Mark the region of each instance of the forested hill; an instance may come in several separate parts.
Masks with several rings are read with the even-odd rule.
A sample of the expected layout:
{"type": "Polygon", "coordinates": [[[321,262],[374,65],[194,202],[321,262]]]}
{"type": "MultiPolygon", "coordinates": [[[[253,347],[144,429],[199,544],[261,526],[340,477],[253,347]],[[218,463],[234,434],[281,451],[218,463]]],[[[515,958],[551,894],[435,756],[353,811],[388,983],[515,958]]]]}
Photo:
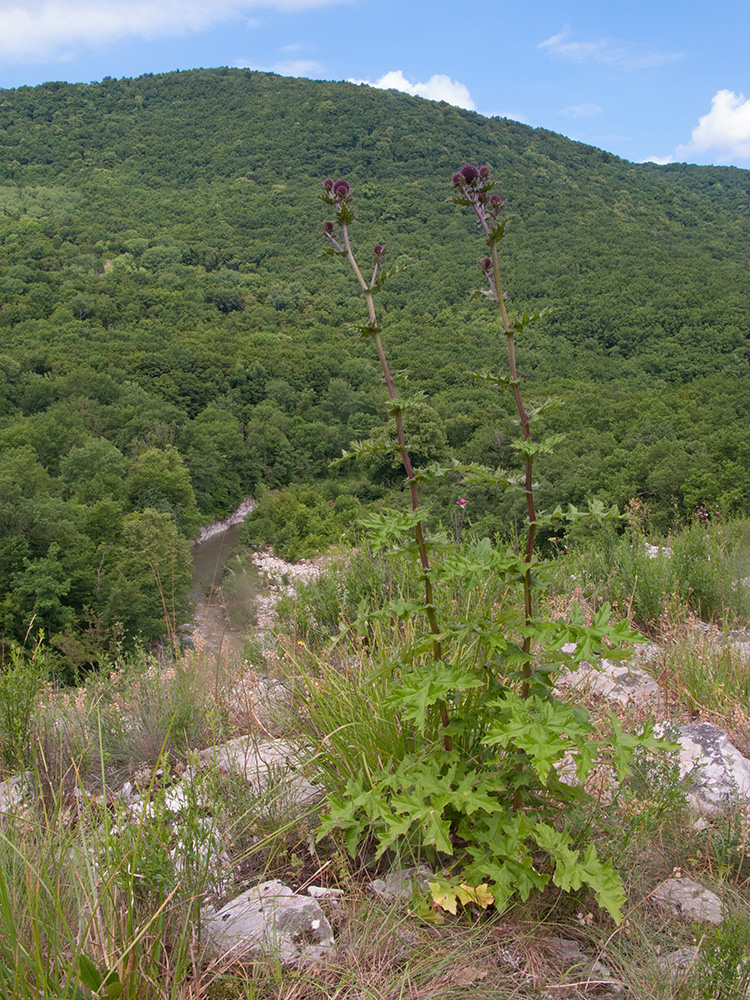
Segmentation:
{"type": "MultiPolygon", "coordinates": [[[[353,437],[366,437],[384,421],[380,386],[370,344],[351,332],[363,309],[349,276],[337,262],[321,258],[321,180],[346,175],[355,195],[359,218],[353,234],[366,259],[374,242],[387,243],[390,260],[410,263],[381,295],[389,356],[431,400],[416,410],[425,458],[452,453],[498,465],[515,433],[506,399],[475,385],[466,370],[497,363],[495,339],[480,304],[468,301],[482,247],[472,224],[450,201],[449,177],[465,161],[491,165],[512,219],[503,247],[512,308],[564,307],[518,346],[527,392],[563,398],[547,425],[569,435],[555,456],[540,464],[543,492],[563,502],[598,495],[621,504],[640,496],[658,527],[689,518],[699,505],[750,514],[749,325],[750,172],[730,168],[636,165],[549,132],[396,93],[224,68],[75,85],[57,83],[0,92],[0,609],[0,634],[22,636],[32,618],[52,635],[77,629],[87,615],[98,627],[157,634],[161,608],[149,618],[143,538],[169,540],[175,527],[184,538],[261,486],[327,481],[326,489],[372,499],[399,479],[390,467],[333,475],[327,465],[353,437]]],[[[500,505],[492,531],[513,513],[500,505]]]]}

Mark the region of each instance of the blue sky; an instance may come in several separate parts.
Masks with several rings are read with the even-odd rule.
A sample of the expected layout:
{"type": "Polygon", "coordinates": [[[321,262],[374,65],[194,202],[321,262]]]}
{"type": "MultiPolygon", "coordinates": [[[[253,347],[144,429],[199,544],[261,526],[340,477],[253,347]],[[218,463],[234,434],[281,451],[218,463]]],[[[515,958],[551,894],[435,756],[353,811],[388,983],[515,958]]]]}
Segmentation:
{"type": "Polygon", "coordinates": [[[492,0],[471,4],[455,0],[81,0],[0,0],[0,88],[54,80],[85,81],[221,65],[253,68],[318,79],[365,81],[472,108],[485,115],[501,115],[555,131],[636,161],[647,159],[750,167],[750,3],[746,0],[629,0],[628,4],[596,0],[492,0]]]}

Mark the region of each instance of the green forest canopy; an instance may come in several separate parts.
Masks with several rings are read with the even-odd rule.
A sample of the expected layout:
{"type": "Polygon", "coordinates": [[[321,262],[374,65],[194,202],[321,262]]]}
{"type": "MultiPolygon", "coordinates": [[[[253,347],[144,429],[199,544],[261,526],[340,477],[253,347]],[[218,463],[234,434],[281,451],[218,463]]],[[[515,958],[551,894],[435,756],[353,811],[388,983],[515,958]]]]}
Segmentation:
{"type": "MultiPolygon", "coordinates": [[[[538,465],[542,500],[578,503],[593,495],[623,505],[636,496],[648,504],[653,528],[688,521],[698,507],[750,515],[749,322],[750,171],[715,167],[638,165],[544,130],[366,86],[290,79],[252,71],[217,69],[76,85],[57,83],[0,92],[0,635],[21,640],[32,621],[84,662],[102,635],[123,632],[150,640],[165,629],[156,573],[178,622],[187,612],[187,540],[208,520],[227,514],[246,494],[307,482],[369,501],[398,486],[399,472],[389,463],[331,473],[329,464],[353,438],[367,437],[385,423],[384,395],[369,341],[352,332],[363,306],[345,268],[320,259],[321,179],[347,176],[359,207],[354,236],[366,259],[374,242],[387,243],[389,261],[408,265],[382,292],[389,357],[429,399],[415,419],[427,459],[452,454],[493,465],[508,464],[515,429],[508,399],[471,379],[468,370],[500,364],[495,333],[480,305],[469,300],[482,247],[470,222],[450,201],[449,177],[464,162],[490,163],[512,218],[502,250],[511,308],[563,307],[518,345],[525,393],[562,401],[545,419],[547,428],[568,435],[556,453],[538,465]]],[[[476,493],[476,528],[506,530],[518,514],[515,498],[476,493]]]]}

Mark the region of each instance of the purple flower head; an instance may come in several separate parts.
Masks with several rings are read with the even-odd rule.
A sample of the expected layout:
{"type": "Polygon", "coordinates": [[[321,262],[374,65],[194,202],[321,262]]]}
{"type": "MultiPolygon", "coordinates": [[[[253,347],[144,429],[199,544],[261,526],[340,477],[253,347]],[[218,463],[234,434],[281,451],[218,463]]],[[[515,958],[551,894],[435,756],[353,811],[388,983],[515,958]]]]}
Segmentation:
{"type": "Polygon", "coordinates": [[[452,175],[452,184],[457,187],[462,183],[462,178],[461,173],[457,172],[452,175]]]}
{"type": "Polygon", "coordinates": [[[467,501],[466,500],[465,498],[462,498],[456,501],[456,505],[460,505],[461,506],[465,505],[467,501]]]}
{"type": "Polygon", "coordinates": [[[476,182],[479,177],[479,170],[474,165],[468,164],[461,168],[460,173],[464,180],[464,182],[470,185],[476,182]]]}
{"type": "Polygon", "coordinates": [[[334,224],[329,221],[323,224],[323,227],[326,233],[331,234],[334,232],[334,224]]]}
{"type": "Polygon", "coordinates": [[[380,261],[384,256],[388,247],[379,243],[374,246],[373,251],[373,255],[376,261],[380,261]]]}
{"type": "Polygon", "coordinates": [[[334,186],[334,181],[330,178],[324,179],[323,185],[325,190],[330,193],[334,186]]]}
{"type": "Polygon", "coordinates": [[[479,170],[479,175],[482,180],[487,180],[490,175],[490,168],[486,166],[482,166],[479,170]]]}
{"type": "Polygon", "coordinates": [[[488,274],[492,268],[492,260],[488,257],[484,257],[479,261],[479,265],[482,271],[488,274]]]}
{"type": "Polygon", "coordinates": [[[502,208],[505,202],[499,195],[493,194],[489,199],[491,207],[496,211],[502,208]]]}
{"type": "Polygon", "coordinates": [[[343,201],[349,196],[350,190],[350,185],[345,179],[339,179],[334,184],[332,189],[334,196],[343,201]]]}

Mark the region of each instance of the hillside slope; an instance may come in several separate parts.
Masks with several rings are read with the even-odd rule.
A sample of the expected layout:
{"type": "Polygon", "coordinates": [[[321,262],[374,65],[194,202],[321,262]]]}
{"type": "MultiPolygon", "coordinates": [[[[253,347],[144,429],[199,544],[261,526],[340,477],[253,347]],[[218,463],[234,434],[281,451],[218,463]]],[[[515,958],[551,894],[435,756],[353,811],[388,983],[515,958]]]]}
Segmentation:
{"type": "MultiPolygon", "coordinates": [[[[365,259],[375,241],[388,243],[389,259],[410,265],[382,293],[389,356],[432,401],[426,416],[437,448],[498,465],[515,433],[506,400],[475,384],[466,370],[496,363],[496,337],[477,303],[468,302],[482,248],[470,222],[450,204],[449,176],[465,161],[491,164],[512,218],[502,250],[512,308],[564,307],[520,345],[520,369],[533,395],[559,394],[565,405],[548,416],[548,427],[568,433],[567,443],[541,469],[543,497],[575,502],[593,493],[623,504],[634,496],[646,501],[658,527],[689,518],[699,505],[750,513],[749,340],[748,256],[750,172],[727,168],[637,165],[543,130],[365,86],[300,80],[224,68],[76,85],[54,83],[0,93],[0,446],[5,470],[0,565],[2,629],[21,637],[32,617],[53,633],[80,625],[86,607],[110,628],[135,604],[116,595],[126,579],[144,593],[149,569],[133,564],[146,530],[166,541],[172,526],[185,536],[259,487],[327,478],[329,460],[383,421],[382,391],[368,343],[349,331],[363,309],[345,270],[322,258],[320,184],[325,175],[348,177],[359,209],[354,235],[365,259]],[[148,509],[163,520],[144,524],[148,509]]],[[[338,478],[335,489],[377,497],[394,477],[378,482],[338,478]]],[[[513,510],[502,502],[486,530],[512,524],[513,510]]],[[[146,611],[137,611],[124,627],[143,628],[146,611]]]]}

